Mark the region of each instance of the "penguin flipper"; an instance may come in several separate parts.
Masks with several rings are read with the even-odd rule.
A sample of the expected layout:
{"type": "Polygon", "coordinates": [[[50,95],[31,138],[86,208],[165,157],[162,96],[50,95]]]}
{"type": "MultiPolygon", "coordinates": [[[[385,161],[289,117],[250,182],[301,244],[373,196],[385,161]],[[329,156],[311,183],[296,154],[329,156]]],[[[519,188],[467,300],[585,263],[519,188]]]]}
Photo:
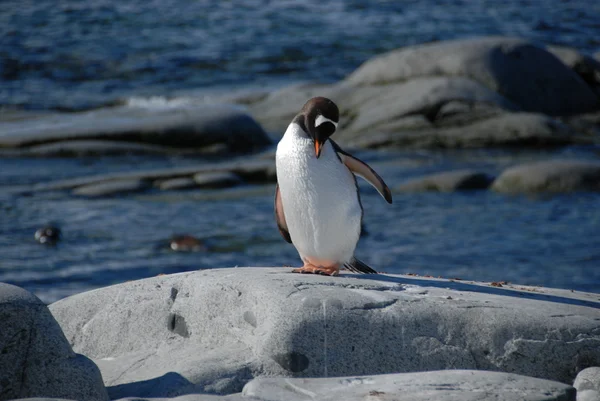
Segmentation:
{"type": "Polygon", "coordinates": [[[343,265],[349,270],[357,273],[372,274],[377,274],[377,272],[363,262],[354,257],[347,263],[343,265]]]}
{"type": "Polygon", "coordinates": [[[355,174],[360,176],[372,185],[390,205],[392,202],[392,195],[390,190],[381,177],[366,163],[344,151],[333,140],[329,139],[332,144],[334,149],[348,169],[355,174]]]}
{"type": "Polygon", "coordinates": [[[290,236],[283,209],[283,205],[278,184],[277,183],[276,188],[274,204],[276,220],[277,225],[281,235],[287,243],[292,243],[291,236],[290,236]]]}

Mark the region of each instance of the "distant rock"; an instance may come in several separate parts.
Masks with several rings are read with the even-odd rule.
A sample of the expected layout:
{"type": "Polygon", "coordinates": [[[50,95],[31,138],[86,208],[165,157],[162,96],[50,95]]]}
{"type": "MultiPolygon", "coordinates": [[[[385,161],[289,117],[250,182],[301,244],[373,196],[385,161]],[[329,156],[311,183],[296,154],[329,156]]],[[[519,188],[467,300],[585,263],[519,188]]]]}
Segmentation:
{"type": "Polygon", "coordinates": [[[146,181],[139,179],[116,179],[114,180],[109,180],[98,183],[92,183],[80,186],[79,186],[71,192],[75,195],[89,197],[105,197],[133,193],[142,191],[150,187],[146,181]]]}
{"type": "Polygon", "coordinates": [[[182,149],[186,151],[208,147],[220,144],[226,146],[227,150],[234,152],[247,152],[263,148],[272,142],[259,124],[238,106],[224,105],[212,105],[210,106],[189,106],[177,108],[142,108],[126,106],[100,109],[79,113],[58,113],[38,116],[29,120],[24,120],[0,122],[0,148],[23,148],[41,145],[46,147],[33,148],[32,152],[58,151],[62,148],[71,152],[84,153],[86,144],[90,147],[88,153],[103,147],[106,152],[107,141],[124,141],[120,147],[111,143],[110,150],[115,152],[120,150],[126,153],[134,150],[157,151],[154,147],[142,146],[150,144],[182,149]],[[55,143],[63,141],[76,141],[62,146],[55,143]]]}
{"type": "Polygon", "coordinates": [[[572,48],[560,46],[548,46],[547,49],[582,78],[591,88],[595,90],[596,94],[600,97],[600,62],[592,57],[581,53],[577,50],[572,48]]]}
{"type": "Polygon", "coordinates": [[[393,146],[421,148],[474,148],[497,147],[534,147],[532,148],[562,146],[577,141],[575,135],[568,125],[545,115],[532,113],[506,113],[490,117],[466,126],[432,127],[415,127],[406,126],[401,129],[393,126],[374,133],[349,139],[348,143],[352,146],[374,148],[393,146]]]}
{"type": "Polygon", "coordinates": [[[487,173],[470,170],[457,170],[438,173],[416,178],[406,182],[397,187],[397,191],[406,192],[429,191],[446,192],[465,190],[472,190],[487,189],[493,180],[487,173]]]}
{"type": "Polygon", "coordinates": [[[600,191],[600,162],[596,161],[564,160],[551,160],[518,165],[507,169],[495,180],[491,188],[496,191],[512,193],[519,192],[560,192],[583,191],[600,191]]]}
{"type": "Polygon", "coordinates": [[[32,294],[16,286],[0,283],[0,318],[1,322],[0,343],[0,400],[7,400],[31,397],[50,397],[96,401],[109,400],[99,371],[92,361],[81,355],[74,353],[59,326],[44,304],[32,294]]]}
{"type": "Polygon", "coordinates": [[[181,178],[174,178],[158,181],[157,186],[162,190],[181,190],[197,188],[198,186],[195,181],[191,178],[187,177],[181,178]]]}
{"type": "Polygon", "coordinates": [[[576,400],[575,389],[563,383],[506,373],[465,370],[446,370],[426,372],[354,377],[342,377],[303,379],[260,378],[253,380],[244,387],[243,395],[262,401],[304,401],[308,399],[323,401],[352,401],[375,400],[420,401],[450,401],[454,400],[469,401],[493,400],[504,401],[531,401],[552,400],[559,401],[576,400]]]}
{"type": "Polygon", "coordinates": [[[59,240],[61,236],[61,229],[55,226],[49,225],[40,228],[34,233],[34,237],[36,241],[42,244],[52,245],[56,244],[59,240]]]}
{"type": "MultiPolygon", "coordinates": [[[[267,183],[276,181],[275,162],[270,158],[253,158],[241,157],[230,161],[200,164],[192,166],[144,170],[94,175],[75,178],[34,185],[30,187],[22,187],[24,192],[54,191],[65,190],[74,190],[74,194],[84,196],[105,196],[142,191],[149,187],[149,182],[154,182],[159,185],[163,182],[170,180],[183,178],[187,181],[177,181],[176,184],[182,182],[191,184],[190,180],[197,174],[229,173],[227,176],[221,174],[219,180],[223,180],[227,177],[228,183],[233,183],[233,174],[246,182],[255,183],[267,183]]],[[[193,181],[199,186],[198,181],[193,181]]]]}
{"type": "Polygon", "coordinates": [[[597,62],[573,49],[553,47],[545,48],[523,39],[500,37],[482,37],[424,44],[401,48],[372,58],[342,81],[334,84],[305,83],[283,88],[245,103],[257,120],[270,131],[281,136],[294,116],[308,99],[315,96],[329,97],[341,108],[340,126],[334,137],[339,143],[358,146],[433,147],[496,147],[511,146],[524,147],[553,146],[594,141],[588,131],[582,133],[553,118],[596,112],[600,109],[597,62]]]}
{"type": "Polygon", "coordinates": [[[581,78],[547,50],[523,39],[504,37],[482,37],[478,38],[453,40],[406,47],[377,56],[366,62],[346,79],[354,85],[385,85],[425,76],[459,76],[471,79],[482,84],[518,105],[525,111],[545,113],[551,115],[560,115],[589,112],[597,109],[600,105],[598,97],[581,78]]]}
{"type": "Polygon", "coordinates": [[[224,172],[206,173],[201,172],[194,175],[193,179],[195,184],[199,187],[208,188],[224,188],[234,186],[240,184],[242,181],[238,175],[233,173],[228,172],[224,172]]]}
{"type": "Polygon", "coordinates": [[[169,241],[169,246],[171,250],[181,252],[192,252],[203,251],[207,249],[206,245],[199,239],[191,235],[187,234],[181,235],[176,235],[172,237],[169,241]]]}
{"type": "Polygon", "coordinates": [[[93,156],[126,155],[139,154],[146,155],[176,153],[182,151],[177,149],[162,146],[122,141],[90,140],[65,140],[63,141],[55,142],[27,147],[18,150],[21,156],[48,157],[76,157],[93,156]]]}
{"type": "Polygon", "coordinates": [[[363,276],[345,273],[336,278],[291,274],[289,269],[231,268],[183,273],[130,282],[75,295],[52,304],[50,308],[75,350],[91,357],[99,365],[112,399],[129,396],[142,397],[163,397],[195,392],[226,394],[240,391],[251,378],[264,376],[307,377],[366,375],[448,369],[476,369],[502,371],[571,383],[582,363],[600,365],[600,335],[597,331],[600,305],[597,294],[538,288],[535,292],[505,284],[502,288],[444,280],[390,275],[363,276]]]}

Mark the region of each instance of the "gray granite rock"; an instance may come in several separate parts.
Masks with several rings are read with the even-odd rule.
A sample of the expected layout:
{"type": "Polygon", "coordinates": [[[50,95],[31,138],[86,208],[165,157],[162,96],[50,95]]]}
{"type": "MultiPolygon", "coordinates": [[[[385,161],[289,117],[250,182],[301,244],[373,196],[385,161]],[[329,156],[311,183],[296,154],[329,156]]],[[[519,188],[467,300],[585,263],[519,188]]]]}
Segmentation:
{"type": "Polygon", "coordinates": [[[487,173],[470,170],[458,170],[452,171],[437,173],[413,179],[402,184],[395,189],[404,192],[427,191],[448,192],[460,190],[470,190],[487,189],[493,180],[487,173]]]}
{"type": "Polygon", "coordinates": [[[347,401],[378,400],[411,401],[427,401],[431,400],[442,401],[458,400],[465,401],[485,401],[489,400],[508,401],[539,401],[546,400],[575,401],[575,389],[565,384],[552,381],[505,373],[468,370],[446,370],[439,371],[371,376],[299,379],[259,378],[252,381],[245,386],[243,394],[263,401],[308,401],[312,400],[329,401],[343,400],[347,401]]]}
{"type": "Polygon", "coordinates": [[[423,125],[415,127],[407,126],[400,127],[393,125],[381,127],[377,132],[351,138],[348,143],[353,146],[375,148],[389,146],[411,147],[418,148],[474,148],[497,147],[549,147],[560,146],[575,142],[578,140],[568,126],[555,119],[541,114],[531,113],[504,113],[461,126],[437,127],[427,127],[423,125]]]}
{"type": "Polygon", "coordinates": [[[594,366],[585,369],[578,373],[578,374],[574,381],[573,385],[577,390],[579,392],[585,390],[593,390],[600,393],[600,367],[594,366]]]}
{"type": "Polygon", "coordinates": [[[95,401],[102,401],[108,399],[99,370],[92,361],[82,355],[74,353],[56,321],[42,302],[32,294],[16,286],[0,283],[0,400],[5,400],[38,396],[47,397],[68,398],[95,401]]]}
{"type": "Polygon", "coordinates": [[[193,179],[195,184],[200,187],[207,188],[224,188],[234,186],[240,184],[242,181],[238,175],[233,173],[227,172],[218,172],[214,173],[198,173],[194,175],[193,179]]]}
{"type": "Polygon", "coordinates": [[[50,157],[57,156],[72,156],[76,157],[87,156],[101,156],[131,154],[141,154],[148,155],[181,152],[181,150],[157,145],[119,141],[93,140],[65,140],[46,144],[36,145],[20,149],[20,155],[25,156],[50,157]]]}
{"type": "Polygon", "coordinates": [[[548,46],[547,49],[581,77],[586,83],[600,95],[600,62],[591,56],[580,53],[579,51],[573,48],[561,46],[548,46]]]}
{"type": "Polygon", "coordinates": [[[60,113],[40,116],[26,121],[10,121],[0,122],[0,147],[23,147],[69,140],[117,140],[151,144],[187,149],[192,148],[201,148],[217,144],[225,144],[229,150],[239,152],[257,149],[270,145],[271,141],[260,125],[240,107],[228,105],[201,106],[173,108],[140,108],[127,106],[101,109],[79,113],[60,113]]]}
{"type": "Polygon", "coordinates": [[[248,182],[273,182],[276,178],[274,160],[259,158],[247,158],[243,157],[231,161],[203,164],[193,166],[157,169],[128,172],[101,174],[40,184],[22,188],[24,192],[67,190],[85,186],[91,186],[105,183],[117,186],[131,184],[135,190],[135,181],[148,181],[165,180],[179,178],[190,178],[199,173],[203,174],[229,172],[237,175],[248,182]]]}
{"type": "Polygon", "coordinates": [[[103,197],[134,193],[142,191],[150,187],[146,180],[138,179],[114,179],[96,183],[92,183],[85,185],[79,186],[71,192],[75,195],[89,197],[103,197]]]}
{"type": "Polygon", "coordinates": [[[180,178],[174,178],[160,181],[156,184],[160,190],[181,190],[197,188],[198,186],[194,180],[194,179],[187,177],[180,178]]]}
{"type": "Polygon", "coordinates": [[[600,191],[600,162],[596,161],[564,160],[551,160],[547,161],[529,163],[515,166],[507,169],[494,181],[491,188],[496,191],[512,193],[519,192],[560,192],[583,191],[600,191]]]}
{"type": "Polygon", "coordinates": [[[482,84],[517,104],[525,111],[540,112],[552,115],[558,115],[589,112],[597,109],[600,105],[598,98],[591,88],[574,72],[547,50],[528,41],[516,38],[498,37],[479,37],[481,38],[453,40],[413,46],[392,51],[375,57],[366,62],[346,79],[354,85],[385,85],[425,76],[459,76],[469,78],[482,84]]]}
{"type": "Polygon", "coordinates": [[[75,350],[91,357],[100,367],[112,398],[131,396],[171,396],[194,392],[232,393],[240,391],[244,383],[258,376],[319,377],[408,372],[444,369],[475,369],[503,371],[571,383],[582,364],[600,364],[600,300],[597,294],[506,285],[502,288],[481,284],[391,275],[362,276],[351,274],[334,277],[290,274],[290,269],[237,268],[189,272],[125,283],[76,295],[54,303],[50,308],[75,350]],[[160,394],[140,394],[139,388],[148,388],[148,380],[160,381],[160,394]],[[158,380],[169,373],[177,373],[177,380],[158,380]]]}

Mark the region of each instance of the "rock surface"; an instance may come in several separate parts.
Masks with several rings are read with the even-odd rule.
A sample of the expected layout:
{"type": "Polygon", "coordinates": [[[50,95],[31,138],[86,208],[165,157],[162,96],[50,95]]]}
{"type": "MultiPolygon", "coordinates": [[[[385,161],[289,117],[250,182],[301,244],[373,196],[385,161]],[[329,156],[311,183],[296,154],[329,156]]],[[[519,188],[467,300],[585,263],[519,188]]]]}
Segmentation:
{"type": "Polygon", "coordinates": [[[0,337],[0,400],[5,400],[38,396],[46,397],[68,398],[95,401],[103,401],[108,399],[99,370],[88,358],[74,353],[56,321],[42,302],[32,294],[16,286],[0,283],[0,320],[1,324],[0,337]]]}
{"type": "Polygon", "coordinates": [[[519,192],[560,192],[583,191],[600,191],[600,162],[594,161],[564,160],[552,160],[519,165],[505,170],[494,182],[491,188],[496,191],[512,193],[519,192]]]}
{"type": "Polygon", "coordinates": [[[356,85],[379,85],[403,81],[422,76],[459,76],[471,79],[504,96],[527,111],[558,115],[587,112],[597,109],[599,105],[597,96],[579,76],[544,48],[522,39],[502,37],[483,37],[479,38],[454,40],[408,47],[386,53],[369,60],[348,77],[347,81],[356,85]]]}
{"type": "Polygon", "coordinates": [[[487,173],[470,170],[459,170],[437,173],[413,179],[402,184],[395,189],[403,192],[426,191],[448,192],[460,190],[470,190],[487,189],[493,180],[487,173]]]}
{"type": "Polygon", "coordinates": [[[583,396],[588,399],[600,399],[600,367],[595,366],[587,368],[578,373],[573,385],[577,390],[578,394],[578,401],[580,401],[580,394],[587,392],[583,396]]]}
{"type": "MultiPolygon", "coordinates": [[[[253,116],[271,132],[282,135],[290,121],[308,99],[314,96],[327,96],[339,105],[341,113],[340,129],[335,136],[337,142],[359,146],[393,146],[434,147],[554,146],[590,141],[589,136],[573,135],[574,130],[551,117],[595,112],[600,108],[599,82],[600,74],[595,60],[569,48],[544,47],[522,39],[502,37],[482,37],[423,44],[399,49],[371,58],[344,80],[334,84],[304,83],[281,89],[249,101],[247,105],[253,116]]],[[[247,99],[238,100],[246,105],[247,99]]]]}
{"type": "Polygon", "coordinates": [[[149,187],[148,183],[141,179],[115,179],[102,182],[85,185],[80,186],[73,190],[74,195],[89,197],[103,197],[112,196],[143,191],[149,187]]]}
{"type": "MultiPolygon", "coordinates": [[[[80,113],[65,113],[44,115],[25,121],[16,121],[0,122],[0,148],[20,148],[69,140],[103,140],[160,145],[176,148],[202,148],[223,143],[230,151],[245,152],[268,146],[271,141],[260,125],[239,107],[228,105],[201,106],[176,108],[150,108],[124,107],[106,108],[80,113]]],[[[98,146],[93,141],[89,146],[98,146]]]]}
{"type": "Polygon", "coordinates": [[[201,391],[221,394],[239,392],[245,383],[257,376],[319,377],[408,372],[443,369],[478,369],[503,371],[571,383],[579,369],[600,364],[600,300],[597,295],[560,290],[505,286],[499,289],[491,285],[391,275],[325,277],[289,274],[289,269],[238,268],[190,272],[135,281],[76,295],[54,303],[50,308],[75,350],[91,357],[101,370],[111,398],[131,396],[163,397],[201,391]]]}
{"type": "Polygon", "coordinates": [[[262,378],[256,379],[246,385],[242,394],[254,397],[262,401],[308,401],[312,400],[329,401],[345,400],[350,401],[368,400],[421,401],[435,400],[444,401],[456,400],[467,401],[481,401],[492,400],[513,401],[570,400],[575,401],[575,390],[570,386],[556,382],[512,374],[466,370],[449,370],[414,373],[356,377],[297,379],[262,378]]]}

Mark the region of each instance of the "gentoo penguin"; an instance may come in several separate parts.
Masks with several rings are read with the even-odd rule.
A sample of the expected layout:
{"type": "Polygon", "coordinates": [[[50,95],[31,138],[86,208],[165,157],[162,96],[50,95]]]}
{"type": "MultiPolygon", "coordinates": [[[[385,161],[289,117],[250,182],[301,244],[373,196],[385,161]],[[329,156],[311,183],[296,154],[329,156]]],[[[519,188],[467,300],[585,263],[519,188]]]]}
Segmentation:
{"type": "Polygon", "coordinates": [[[342,150],[330,137],[336,130],[339,119],[339,110],[335,103],[325,97],[316,97],[309,100],[291,122],[277,147],[276,158],[277,186],[275,196],[275,215],[279,230],[284,239],[295,246],[305,266],[292,271],[298,273],[311,273],[337,276],[342,265],[354,272],[375,273],[377,272],[353,256],[360,235],[363,212],[355,174],[364,178],[373,185],[388,203],[392,203],[391,192],[380,176],[365,163],[342,150]]]}

